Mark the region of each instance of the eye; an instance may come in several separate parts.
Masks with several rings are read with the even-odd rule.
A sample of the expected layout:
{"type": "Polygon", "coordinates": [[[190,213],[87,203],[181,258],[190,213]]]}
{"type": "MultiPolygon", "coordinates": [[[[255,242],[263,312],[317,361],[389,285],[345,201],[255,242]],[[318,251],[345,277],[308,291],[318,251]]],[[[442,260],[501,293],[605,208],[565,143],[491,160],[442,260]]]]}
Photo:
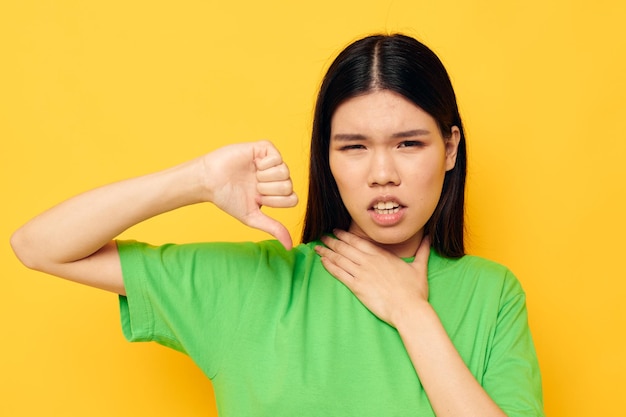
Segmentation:
{"type": "Polygon", "coordinates": [[[352,144],[350,145],[346,145],[339,148],[342,151],[352,150],[359,149],[365,149],[365,146],[361,144],[352,144]]]}
{"type": "Polygon", "coordinates": [[[402,148],[409,147],[423,147],[424,145],[424,143],[420,141],[416,141],[412,140],[413,141],[404,141],[399,144],[398,147],[402,148]]]}

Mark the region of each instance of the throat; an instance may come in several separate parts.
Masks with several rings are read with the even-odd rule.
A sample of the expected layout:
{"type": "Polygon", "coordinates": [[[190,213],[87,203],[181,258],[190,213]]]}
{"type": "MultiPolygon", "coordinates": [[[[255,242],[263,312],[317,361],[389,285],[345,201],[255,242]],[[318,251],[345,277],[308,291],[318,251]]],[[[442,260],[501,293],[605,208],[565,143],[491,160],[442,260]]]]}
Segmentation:
{"type": "Polygon", "coordinates": [[[353,222],[348,231],[353,234],[401,258],[410,258],[414,257],[422,240],[423,234],[423,229],[411,236],[403,236],[397,231],[384,228],[378,231],[372,231],[368,234],[361,228],[353,222]]]}

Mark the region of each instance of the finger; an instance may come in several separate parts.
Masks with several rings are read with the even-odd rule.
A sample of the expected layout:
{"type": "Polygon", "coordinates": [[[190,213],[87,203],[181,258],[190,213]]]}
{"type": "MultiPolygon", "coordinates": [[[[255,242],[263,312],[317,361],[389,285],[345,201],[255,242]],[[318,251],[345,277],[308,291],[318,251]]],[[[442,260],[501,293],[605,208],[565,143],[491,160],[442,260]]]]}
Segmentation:
{"type": "Polygon", "coordinates": [[[353,286],[357,283],[353,276],[343,269],[339,267],[335,264],[330,259],[326,257],[322,257],[321,260],[322,264],[327,271],[333,276],[345,285],[351,290],[353,290],[353,286]]]}
{"type": "Polygon", "coordinates": [[[289,250],[294,246],[290,235],[286,227],[279,222],[259,211],[259,212],[246,218],[246,224],[250,226],[268,233],[273,236],[288,250],[289,250]]]}
{"type": "Polygon", "coordinates": [[[283,162],[281,155],[271,142],[265,141],[257,142],[257,146],[255,146],[255,155],[254,160],[257,170],[265,170],[272,167],[282,164],[283,162]]]}
{"type": "Polygon", "coordinates": [[[364,253],[373,254],[380,253],[380,248],[371,242],[352,233],[338,229],[334,229],[333,232],[337,238],[341,241],[358,250],[364,253]]]}
{"type": "Polygon", "coordinates": [[[358,266],[348,259],[328,248],[323,246],[316,246],[315,249],[320,256],[323,263],[326,268],[333,276],[342,278],[342,280],[354,280],[354,272],[358,266]]]}
{"type": "Polygon", "coordinates": [[[262,195],[267,196],[290,196],[293,192],[293,185],[290,179],[281,181],[263,182],[257,183],[257,192],[262,195]]]}
{"type": "Polygon", "coordinates": [[[298,202],[298,197],[293,191],[290,195],[284,196],[280,196],[274,195],[268,196],[262,195],[257,198],[257,203],[262,206],[270,207],[275,208],[284,208],[295,207],[298,202]]]}
{"type": "Polygon", "coordinates": [[[338,238],[336,239],[329,236],[322,236],[320,240],[330,249],[335,253],[344,257],[348,259],[354,263],[358,265],[362,264],[363,252],[349,245],[348,243],[344,242],[338,238]]]}
{"type": "Polygon", "coordinates": [[[290,173],[288,168],[285,163],[281,162],[281,163],[263,169],[257,168],[256,177],[258,181],[263,182],[268,182],[285,180],[290,178],[290,173]]]}
{"type": "Polygon", "coordinates": [[[335,264],[350,274],[356,276],[360,263],[358,259],[359,253],[351,251],[349,247],[344,243],[327,236],[323,236],[321,240],[327,247],[320,247],[318,252],[320,255],[329,259],[335,264]]]}

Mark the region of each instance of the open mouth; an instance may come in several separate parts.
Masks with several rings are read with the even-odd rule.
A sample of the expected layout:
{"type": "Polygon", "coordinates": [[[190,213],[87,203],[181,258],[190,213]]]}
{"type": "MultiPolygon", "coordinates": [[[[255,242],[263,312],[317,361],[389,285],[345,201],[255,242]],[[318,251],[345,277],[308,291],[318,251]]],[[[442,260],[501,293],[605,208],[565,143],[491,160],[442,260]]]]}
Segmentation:
{"type": "Polygon", "coordinates": [[[377,203],[372,206],[372,210],[377,214],[390,214],[397,213],[401,207],[399,203],[391,201],[383,202],[382,201],[377,203]]]}

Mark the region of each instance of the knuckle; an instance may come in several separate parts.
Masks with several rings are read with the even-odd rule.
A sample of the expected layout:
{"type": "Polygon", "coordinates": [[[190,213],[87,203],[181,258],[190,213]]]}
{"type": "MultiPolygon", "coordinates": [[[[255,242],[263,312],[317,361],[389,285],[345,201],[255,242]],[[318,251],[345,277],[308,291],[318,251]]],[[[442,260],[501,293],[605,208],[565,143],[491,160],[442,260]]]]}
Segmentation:
{"type": "Polygon", "coordinates": [[[273,146],[273,145],[269,140],[265,139],[262,139],[257,141],[257,144],[263,147],[268,147],[272,148],[273,146]]]}
{"type": "Polygon", "coordinates": [[[290,172],[288,167],[284,162],[278,167],[279,175],[283,178],[289,178],[290,176],[290,172]]]}
{"type": "Polygon", "coordinates": [[[280,185],[280,189],[281,195],[283,195],[288,196],[292,194],[293,188],[291,180],[286,180],[288,181],[283,181],[280,185]]]}

